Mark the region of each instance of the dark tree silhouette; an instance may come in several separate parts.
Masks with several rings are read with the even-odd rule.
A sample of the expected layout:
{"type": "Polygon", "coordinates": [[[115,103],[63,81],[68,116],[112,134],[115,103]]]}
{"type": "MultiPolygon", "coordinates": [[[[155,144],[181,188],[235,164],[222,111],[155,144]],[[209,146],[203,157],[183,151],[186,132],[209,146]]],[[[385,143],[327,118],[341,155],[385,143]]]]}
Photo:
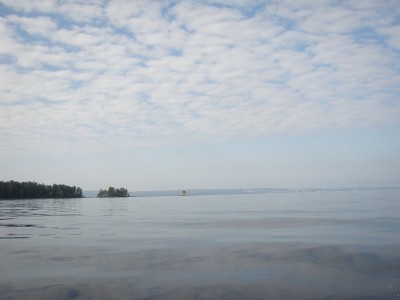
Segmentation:
{"type": "Polygon", "coordinates": [[[129,195],[128,190],[122,187],[120,188],[109,187],[107,190],[102,190],[101,188],[97,196],[98,197],[129,197],[129,195]]]}
{"type": "Polygon", "coordinates": [[[6,182],[0,180],[0,199],[13,199],[46,198],[79,198],[83,197],[82,188],[74,186],[69,186],[62,184],[55,184],[51,185],[39,184],[36,182],[28,181],[30,182],[19,182],[11,180],[6,182]]]}

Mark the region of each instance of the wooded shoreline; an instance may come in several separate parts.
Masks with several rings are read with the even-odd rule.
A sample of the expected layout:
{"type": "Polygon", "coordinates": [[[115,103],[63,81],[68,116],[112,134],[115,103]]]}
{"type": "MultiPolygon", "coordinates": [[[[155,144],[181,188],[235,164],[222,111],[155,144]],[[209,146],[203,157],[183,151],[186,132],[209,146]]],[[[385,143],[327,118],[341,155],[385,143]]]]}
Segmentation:
{"type": "Polygon", "coordinates": [[[83,196],[82,188],[74,186],[70,186],[63,184],[51,184],[53,185],[40,184],[36,182],[31,181],[25,182],[19,182],[11,180],[12,181],[0,181],[0,199],[22,199],[45,198],[82,198],[83,196]]]}
{"type": "MultiPolygon", "coordinates": [[[[82,189],[79,187],[62,184],[57,184],[47,185],[42,183],[40,184],[34,181],[20,182],[12,180],[8,181],[0,181],[0,200],[25,199],[48,199],[71,198],[85,198],[82,189]]],[[[97,195],[98,198],[109,197],[130,197],[127,189],[122,187],[118,188],[110,187],[104,190],[100,189],[97,195]]]]}

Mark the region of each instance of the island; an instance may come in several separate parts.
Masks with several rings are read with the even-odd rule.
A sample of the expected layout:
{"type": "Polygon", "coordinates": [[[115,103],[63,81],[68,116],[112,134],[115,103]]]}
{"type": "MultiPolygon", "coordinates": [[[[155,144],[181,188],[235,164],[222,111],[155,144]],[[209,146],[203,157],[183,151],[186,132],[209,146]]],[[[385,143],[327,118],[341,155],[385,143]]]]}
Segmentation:
{"type": "Polygon", "coordinates": [[[106,197],[128,197],[130,196],[127,189],[122,187],[120,188],[108,187],[110,188],[103,190],[101,188],[97,196],[97,197],[101,198],[106,197]]]}
{"type": "Polygon", "coordinates": [[[55,198],[83,198],[82,188],[74,186],[70,186],[63,184],[55,184],[51,185],[41,184],[32,181],[24,182],[19,182],[11,180],[12,181],[0,181],[0,199],[20,199],[55,198]]]}

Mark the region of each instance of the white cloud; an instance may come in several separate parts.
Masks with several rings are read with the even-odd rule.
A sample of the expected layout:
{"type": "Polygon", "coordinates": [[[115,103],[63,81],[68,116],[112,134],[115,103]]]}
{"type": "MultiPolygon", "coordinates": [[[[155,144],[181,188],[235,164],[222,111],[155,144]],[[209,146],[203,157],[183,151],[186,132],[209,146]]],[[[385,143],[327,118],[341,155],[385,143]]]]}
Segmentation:
{"type": "Polygon", "coordinates": [[[101,19],[103,16],[103,9],[101,5],[101,1],[91,1],[94,3],[90,3],[90,1],[81,1],[75,2],[71,1],[67,1],[61,4],[58,8],[58,12],[64,16],[74,21],[81,22],[88,22],[101,19]]]}
{"type": "Polygon", "coordinates": [[[61,4],[55,2],[3,1],[5,5],[16,11],[0,17],[0,83],[0,103],[4,108],[0,115],[0,130],[3,137],[0,146],[2,153],[15,151],[42,152],[66,151],[73,140],[77,151],[88,151],[101,144],[103,150],[118,145],[127,148],[145,144],[182,143],[205,140],[238,139],[245,137],[259,138],[294,132],[300,134],[324,128],[350,128],[397,122],[400,118],[398,81],[400,82],[397,29],[392,23],[397,14],[393,3],[387,2],[379,11],[373,2],[360,6],[351,0],[347,5],[329,1],[320,2],[315,6],[308,1],[295,2],[263,1],[229,3],[208,1],[202,3],[185,1],[174,3],[152,1],[68,2],[61,4]]]}
{"type": "Polygon", "coordinates": [[[397,50],[399,50],[400,48],[400,25],[397,25],[393,26],[389,26],[380,28],[380,33],[384,34],[384,35],[388,40],[389,45],[397,50]]]}
{"type": "Polygon", "coordinates": [[[3,0],[3,5],[5,5],[16,10],[24,12],[44,12],[49,13],[54,12],[54,11],[56,7],[56,1],[54,0],[45,0],[19,1],[7,0],[3,0]]]}
{"type": "Polygon", "coordinates": [[[20,44],[14,39],[12,29],[7,26],[7,20],[4,18],[0,18],[0,34],[1,38],[0,49],[0,54],[6,55],[10,55],[11,56],[19,50],[20,46],[20,44]]]}
{"type": "Polygon", "coordinates": [[[45,36],[56,29],[57,25],[50,17],[21,17],[14,15],[9,16],[6,20],[15,26],[19,26],[22,29],[28,33],[32,35],[40,35],[45,36]]]}

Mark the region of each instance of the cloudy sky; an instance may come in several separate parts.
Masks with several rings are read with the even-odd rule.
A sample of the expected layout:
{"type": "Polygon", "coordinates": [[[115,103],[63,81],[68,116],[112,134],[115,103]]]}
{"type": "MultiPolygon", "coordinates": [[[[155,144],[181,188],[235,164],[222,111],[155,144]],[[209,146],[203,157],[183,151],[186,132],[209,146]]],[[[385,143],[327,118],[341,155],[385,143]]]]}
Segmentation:
{"type": "Polygon", "coordinates": [[[0,179],[78,185],[87,190],[111,186],[126,186],[129,191],[186,188],[400,186],[400,4],[398,0],[368,1],[207,0],[188,1],[116,0],[0,0],[0,179]]]}

